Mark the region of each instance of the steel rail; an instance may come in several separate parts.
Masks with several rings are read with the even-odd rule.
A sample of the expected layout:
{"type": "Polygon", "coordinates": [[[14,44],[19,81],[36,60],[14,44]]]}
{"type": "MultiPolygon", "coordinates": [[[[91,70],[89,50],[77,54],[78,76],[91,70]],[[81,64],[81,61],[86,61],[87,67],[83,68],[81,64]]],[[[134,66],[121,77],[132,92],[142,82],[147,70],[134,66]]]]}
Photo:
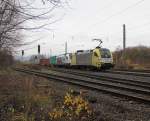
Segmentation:
{"type": "Polygon", "coordinates": [[[43,77],[50,79],[53,79],[57,81],[61,81],[75,85],[76,85],[88,88],[88,89],[91,88],[89,89],[100,91],[111,94],[118,96],[130,98],[137,101],[142,101],[142,102],[150,104],[150,95],[149,95],[146,93],[134,91],[130,89],[129,90],[127,89],[115,86],[105,85],[107,84],[102,84],[97,82],[89,81],[83,79],[79,79],[71,77],[57,75],[55,74],[51,74],[38,71],[29,70],[21,69],[14,69],[17,71],[23,72],[25,73],[32,74],[43,77]]]}
{"type": "Polygon", "coordinates": [[[68,69],[64,70],[65,69],[61,70],[63,69],[52,69],[50,70],[57,71],[67,73],[75,75],[82,76],[94,79],[107,81],[108,82],[123,84],[129,85],[132,86],[137,86],[142,88],[149,89],[150,91],[150,82],[144,81],[140,81],[125,79],[116,78],[112,77],[108,77],[100,75],[94,74],[90,74],[92,73],[86,72],[76,71],[68,69]]]}
{"type": "Polygon", "coordinates": [[[142,69],[144,70],[136,69],[110,69],[113,71],[123,71],[127,72],[125,71],[130,72],[137,72],[146,73],[150,73],[150,69],[144,69],[146,70],[142,69]]]}
{"type": "Polygon", "coordinates": [[[130,75],[139,76],[146,77],[150,77],[150,73],[146,72],[140,72],[130,71],[116,70],[113,70],[109,71],[103,71],[106,73],[110,73],[119,74],[130,75]]]}

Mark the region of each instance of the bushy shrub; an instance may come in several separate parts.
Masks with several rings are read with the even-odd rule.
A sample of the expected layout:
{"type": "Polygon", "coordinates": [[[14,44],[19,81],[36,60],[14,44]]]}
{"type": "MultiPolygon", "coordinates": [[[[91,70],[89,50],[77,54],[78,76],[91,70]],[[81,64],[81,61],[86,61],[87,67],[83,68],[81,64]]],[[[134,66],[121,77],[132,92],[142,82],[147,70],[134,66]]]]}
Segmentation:
{"type": "Polygon", "coordinates": [[[91,116],[92,112],[91,108],[88,101],[87,101],[80,95],[75,96],[71,93],[73,92],[67,92],[64,98],[64,102],[63,102],[62,106],[54,108],[52,112],[49,113],[50,118],[52,121],[57,120],[63,120],[74,121],[78,120],[87,119],[91,116]]]}
{"type": "Polygon", "coordinates": [[[12,53],[6,50],[2,50],[1,52],[0,50],[0,68],[4,68],[9,66],[13,64],[14,60],[13,59],[12,53]]]}
{"type": "Polygon", "coordinates": [[[126,66],[130,66],[128,67],[133,66],[139,65],[145,67],[146,67],[150,66],[150,48],[148,47],[142,46],[138,46],[136,47],[132,47],[126,48],[125,52],[124,54],[123,50],[118,50],[113,53],[114,59],[115,62],[117,66],[123,65],[124,64],[126,66]]]}

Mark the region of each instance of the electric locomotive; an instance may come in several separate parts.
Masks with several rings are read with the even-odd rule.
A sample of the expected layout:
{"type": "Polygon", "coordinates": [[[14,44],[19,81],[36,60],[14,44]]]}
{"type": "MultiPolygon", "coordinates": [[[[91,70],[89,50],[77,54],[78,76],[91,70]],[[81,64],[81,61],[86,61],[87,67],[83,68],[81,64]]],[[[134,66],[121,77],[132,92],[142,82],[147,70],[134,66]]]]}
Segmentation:
{"type": "Polygon", "coordinates": [[[99,47],[94,48],[96,49],[90,50],[80,50],[75,53],[72,53],[71,56],[71,61],[70,66],[80,68],[89,68],[104,69],[109,69],[113,67],[113,65],[114,67],[112,54],[109,49],[103,48],[102,48],[98,46],[99,47]]]}

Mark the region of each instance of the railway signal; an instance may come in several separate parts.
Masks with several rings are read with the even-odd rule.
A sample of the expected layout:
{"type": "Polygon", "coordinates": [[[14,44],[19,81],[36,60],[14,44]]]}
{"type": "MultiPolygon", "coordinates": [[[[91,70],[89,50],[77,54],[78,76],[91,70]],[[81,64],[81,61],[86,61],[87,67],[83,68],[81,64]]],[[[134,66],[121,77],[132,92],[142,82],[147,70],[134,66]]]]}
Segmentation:
{"type": "Polygon", "coordinates": [[[65,44],[65,54],[67,54],[67,41],[65,44]]]}
{"type": "Polygon", "coordinates": [[[22,50],[22,63],[24,59],[23,58],[24,54],[24,50],[22,50]]]}
{"type": "Polygon", "coordinates": [[[40,54],[40,45],[38,45],[38,54],[40,54]]]}
{"type": "Polygon", "coordinates": [[[22,56],[24,56],[24,50],[22,50],[22,56]]]}

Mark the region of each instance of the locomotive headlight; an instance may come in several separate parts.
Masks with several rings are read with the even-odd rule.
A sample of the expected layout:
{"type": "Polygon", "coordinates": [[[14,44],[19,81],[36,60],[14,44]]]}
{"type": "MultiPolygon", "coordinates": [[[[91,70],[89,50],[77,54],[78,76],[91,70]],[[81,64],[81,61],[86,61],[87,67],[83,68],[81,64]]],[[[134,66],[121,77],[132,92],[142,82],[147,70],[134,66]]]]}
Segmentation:
{"type": "Polygon", "coordinates": [[[113,62],[112,58],[101,58],[101,62],[104,63],[112,63],[113,62]]]}

